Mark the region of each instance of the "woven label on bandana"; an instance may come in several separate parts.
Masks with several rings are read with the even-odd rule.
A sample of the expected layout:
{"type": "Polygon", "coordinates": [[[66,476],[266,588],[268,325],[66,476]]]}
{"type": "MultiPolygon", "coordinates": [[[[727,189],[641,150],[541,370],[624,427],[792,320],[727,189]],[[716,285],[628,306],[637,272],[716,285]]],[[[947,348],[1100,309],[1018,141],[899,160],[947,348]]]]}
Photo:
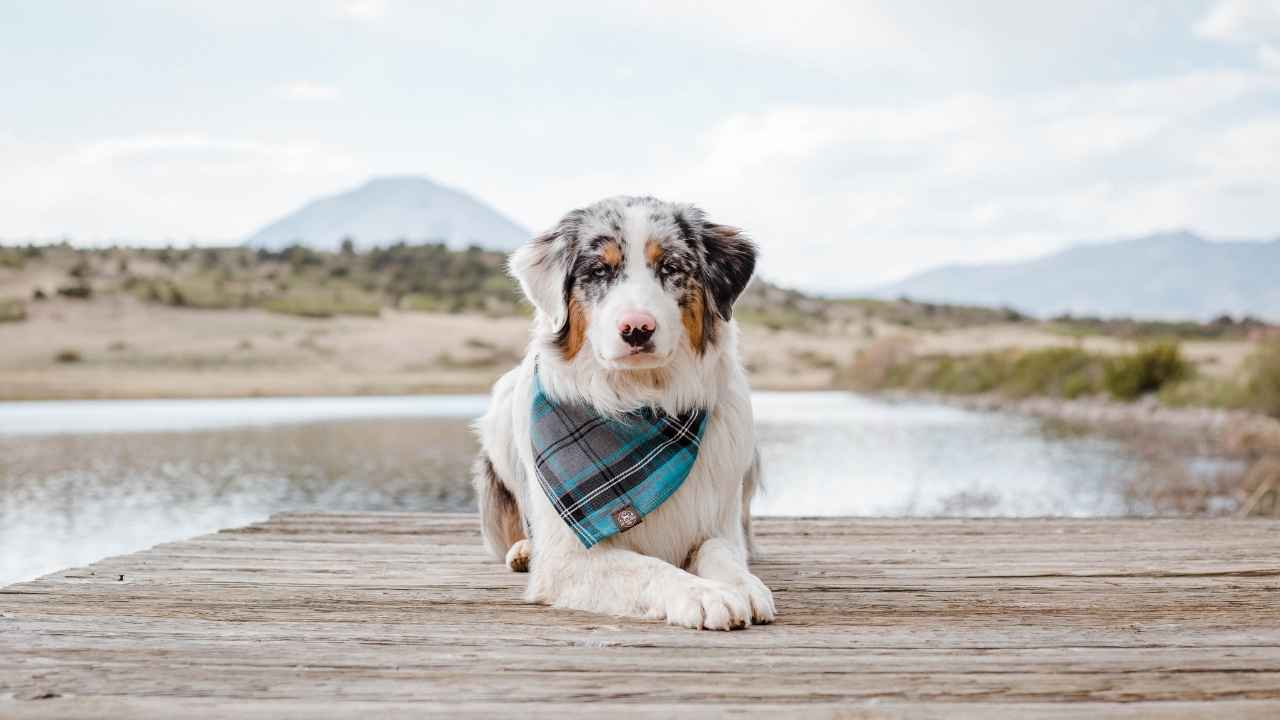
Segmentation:
{"type": "Polygon", "coordinates": [[[613,516],[620,532],[624,532],[639,524],[641,520],[639,513],[632,507],[628,505],[614,512],[613,516]]]}
{"type": "Polygon", "coordinates": [[[604,416],[584,405],[555,403],[545,394],[535,369],[531,432],[535,468],[540,485],[559,515],[588,549],[605,538],[636,526],[681,486],[692,469],[707,422],[707,412],[699,409],[675,417],[647,408],[616,418],[604,416]]]}

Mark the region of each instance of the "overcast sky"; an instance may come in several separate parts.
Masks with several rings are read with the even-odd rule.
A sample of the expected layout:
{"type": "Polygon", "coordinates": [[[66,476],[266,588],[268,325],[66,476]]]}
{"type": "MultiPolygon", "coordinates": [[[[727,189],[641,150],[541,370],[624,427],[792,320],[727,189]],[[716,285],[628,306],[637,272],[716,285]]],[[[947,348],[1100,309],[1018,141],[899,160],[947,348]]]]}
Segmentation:
{"type": "Polygon", "coordinates": [[[1186,227],[1217,237],[1273,237],[1280,234],[1280,0],[1139,1],[727,2],[589,2],[435,3],[383,0],[80,2],[0,0],[0,238],[73,236],[78,241],[232,242],[315,196],[356,186],[372,175],[415,172],[473,193],[532,229],[543,229],[570,208],[616,193],[649,194],[699,203],[721,221],[746,227],[764,246],[763,273],[774,280],[815,289],[849,289],[943,263],[1024,257],[1075,242],[1186,227]]]}

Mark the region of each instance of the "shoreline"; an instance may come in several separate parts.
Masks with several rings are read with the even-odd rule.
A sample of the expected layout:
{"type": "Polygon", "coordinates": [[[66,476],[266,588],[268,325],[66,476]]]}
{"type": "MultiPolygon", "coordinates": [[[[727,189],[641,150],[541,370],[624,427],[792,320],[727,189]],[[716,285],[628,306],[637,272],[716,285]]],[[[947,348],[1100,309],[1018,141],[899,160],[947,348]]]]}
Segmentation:
{"type": "Polygon", "coordinates": [[[992,394],[967,395],[898,391],[887,391],[876,395],[907,400],[922,400],[982,412],[1012,412],[1045,420],[1060,422],[1087,430],[1134,437],[1152,433],[1162,433],[1166,441],[1195,441],[1208,444],[1214,451],[1229,455],[1252,455],[1280,452],[1280,420],[1253,411],[1204,407],[1169,407],[1149,398],[1129,403],[1099,398],[1066,399],[1047,397],[1010,398],[992,394]]]}
{"type": "MultiPolygon", "coordinates": [[[[0,378],[0,403],[136,400],[208,400],[262,398],[335,398],[487,395],[502,372],[432,373],[432,378],[340,373],[339,377],[311,377],[312,373],[253,374],[240,376],[211,373],[105,373],[45,372],[0,378]]],[[[753,392],[844,392],[893,400],[924,401],[981,412],[1010,412],[1102,432],[1166,432],[1183,438],[1194,437],[1208,441],[1216,450],[1232,455],[1280,451],[1280,419],[1245,410],[1204,407],[1170,407],[1149,399],[1129,403],[1100,398],[1067,399],[1047,397],[1008,398],[997,394],[959,395],[901,390],[857,391],[831,383],[790,382],[768,377],[751,380],[753,392]]]]}
{"type": "MultiPolygon", "coordinates": [[[[501,374],[467,372],[434,377],[342,376],[314,380],[303,373],[269,377],[258,374],[246,378],[231,376],[196,376],[185,374],[148,374],[141,377],[128,373],[116,373],[109,379],[90,377],[69,377],[73,372],[51,377],[28,378],[0,377],[0,403],[153,400],[206,400],[251,398],[356,397],[389,397],[488,394],[501,374]]],[[[763,392],[852,392],[847,389],[827,383],[778,380],[751,383],[752,390],[763,392]]]]}

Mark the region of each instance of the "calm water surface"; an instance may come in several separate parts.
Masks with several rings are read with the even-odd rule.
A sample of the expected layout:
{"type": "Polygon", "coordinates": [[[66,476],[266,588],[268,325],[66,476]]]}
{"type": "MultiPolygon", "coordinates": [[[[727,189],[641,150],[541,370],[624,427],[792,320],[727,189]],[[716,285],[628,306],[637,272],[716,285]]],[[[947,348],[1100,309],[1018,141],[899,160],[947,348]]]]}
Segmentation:
{"type": "MultiPolygon", "coordinates": [[[[255,521],[282,510],[474,510],[467,470],[476,447],[467,425],[485,407],[485,396],[0,403],[0,585],[164,542],[255,521]]],[[[927,403],[887,401],[842,393],[761,393],[753,396],[768,488],[753,507],[761,515],[907,515],[1100,516],[1150,512],[1128,489],[1147,463],[1116,442],[1096,437],[1056,433],[1034,419],[999,413],[981,413],[927,403]]]]}

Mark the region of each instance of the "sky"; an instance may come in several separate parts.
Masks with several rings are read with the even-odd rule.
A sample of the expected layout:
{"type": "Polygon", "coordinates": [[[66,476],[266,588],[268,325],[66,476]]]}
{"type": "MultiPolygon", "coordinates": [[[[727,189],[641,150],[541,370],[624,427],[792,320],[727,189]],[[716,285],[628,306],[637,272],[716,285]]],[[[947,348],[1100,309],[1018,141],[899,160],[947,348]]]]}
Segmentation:
{"type": "Polygon", "coordinates": [[[613,194],[646,194],[699,204],[718,222],[742,226],[760,243],[762,275],[787,285],[827,291],[867,287],[936,265],[1024,258],[1076,243],[1185,227],[1218,239],[1280,236],[1280,0],[820,2],[418,2],[383,0],[81,2],[0,0],[0,239],[68,237],[79,243],[232,243],[316,196],[348,189],[375,175],[421,174],[479,197],[534,231],[548,227],[565,211],[613,194]]]}

